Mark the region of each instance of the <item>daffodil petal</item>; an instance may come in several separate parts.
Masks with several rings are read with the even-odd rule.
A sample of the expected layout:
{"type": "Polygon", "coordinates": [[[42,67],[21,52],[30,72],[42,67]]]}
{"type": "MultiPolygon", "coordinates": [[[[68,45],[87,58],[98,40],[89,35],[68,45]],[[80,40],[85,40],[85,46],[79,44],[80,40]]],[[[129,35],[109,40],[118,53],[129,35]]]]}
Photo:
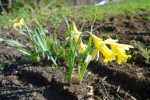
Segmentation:
{"type": "Polygon", "coordinates": [[[77,27],[76,26],[74,22],[73,24],[72,29],[72,33],[73,31],[75,35],[76,34],[80,35],[82,32],[78,31],[77,27]]]}
{"type": "Polygon", "coordinates": [[[129,50],[129,48],[135,48],[133,46],[124,44],[119,44],[117,45],[121,47],[119,48],[122,48],[126,50],[129,50]]]}
{"type": "Polygon", "coordinates": [[[114,43],[118,42],[118,40],[114,40],[110,38],[110,39],[105,40],[104,42],[107,44],[114,42],[116,42],[114,43]]]}

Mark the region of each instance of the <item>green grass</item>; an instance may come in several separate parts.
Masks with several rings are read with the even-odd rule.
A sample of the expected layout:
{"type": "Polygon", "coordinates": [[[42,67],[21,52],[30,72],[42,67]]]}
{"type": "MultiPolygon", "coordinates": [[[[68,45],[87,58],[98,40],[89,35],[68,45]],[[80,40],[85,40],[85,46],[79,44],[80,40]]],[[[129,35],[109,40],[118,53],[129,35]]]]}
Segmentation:
{"type": "Polygon", "coordinates": [[[138,15],[141,11],[142,9],[146,9],[150,11],[150,0],[128,0],[127,2],[127,0],[123,2],[112,2],[103,6],[96,7],[92,6],[85,6],[77,8],[78,7],[65,7],[61,10],[60,10],[55,14],[59,15],[63,15],[63,14],[68,17],[69,15],[74,16],[77,18],[81,19],[90,20],[94,20],[96,16],[97,21],[98,20],[104,20],[108,18],[109,16],[124,15],[128,15],[126,14],[133,16],[134,16],[138,15]]]}
{"type": "Polygon", "coordinates": [[[47,10],[49,12],[44,12],[45,14],[41,13],[43,14],[38,13],[32,14],[27,10],[24,8],[19,8],[22,9],[18,11],[14,10],[12,13],[8,14],[5,14],[0,16],[0,27],[8,28],[12,26],[8,21],[17,17],[22,17],[29,22],[31,21],[29,20],[35,17],[41,21],[39,22],[42,22],[46,24],[49,23],[53,25],[54,26],[56,26],[63,21],[64,21],[64,17],[68,17],[67,18],[71,16],[72,17],[75,19],[80,19],[86,21],[93,21],[94,19],[102,21],[103,20],[107,20],[109,17],[110,16],[125,15],[136,16],[144,10],[148,10],[146,11],[150,12],[150,0],[126,0],[122,2],[110,2],[110,3],[103,6],[96,7],[92,5],[86,6],[88,5],[80,6],[73,6],[69,7],[66,3],[61,5],[60,1],[55,3],[59,3],[54,5],[47,10]]]}

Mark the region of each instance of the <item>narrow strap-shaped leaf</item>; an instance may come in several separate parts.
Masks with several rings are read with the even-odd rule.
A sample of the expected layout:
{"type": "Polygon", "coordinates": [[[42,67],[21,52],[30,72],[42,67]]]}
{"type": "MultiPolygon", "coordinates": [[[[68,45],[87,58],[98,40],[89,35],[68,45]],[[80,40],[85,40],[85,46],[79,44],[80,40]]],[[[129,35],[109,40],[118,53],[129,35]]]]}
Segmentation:
{"type": "Polygon", "coordinates": [[[17,48],[19,51],[27,55],[28,56],[29,56],[33,55],[32,51],[31,51],[26,48],[17,48]]]}
{"type": "Polygon", "coordinates": [[[40,42],[40,45],[43,50],[43,51],[47,51],[49,50],[45,47],[47,46],[45,45],[41,35],[39,32],[39,30],[37,30],[35,31],[39,44],[40,42]]]}
{"type": "Polygon", "coordinates": [[[9,40],[0,38],[0,42],[4,42],[12,46],[19,47],[26,47],[17,41],[13,40],[9,40]]]}

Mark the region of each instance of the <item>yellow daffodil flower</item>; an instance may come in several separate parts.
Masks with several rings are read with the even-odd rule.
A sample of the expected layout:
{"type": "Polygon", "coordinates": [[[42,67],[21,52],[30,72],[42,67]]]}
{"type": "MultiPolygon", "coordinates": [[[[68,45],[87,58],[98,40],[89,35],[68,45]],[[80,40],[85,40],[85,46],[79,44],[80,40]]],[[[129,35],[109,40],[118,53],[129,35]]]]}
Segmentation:
{"type": "Polygon", "coordinates": [[[129,45],[116,43],[117,41],[118,40],[108,39],[104,41],[106,42],[105,43],[110,45],[113,52],[117,57],[117,61],[119,65],[120,64],[127,61],[127,59],[131,57],[131,55],[127,55],[125,50],[129,50],[129,48],[135,48],[133,46],[129,45]]]}
{"type": "MultiPolygon", "coordinates": [[[[75,23],[73,23],[72,31],[74,34],[74,42],[77,43],[82,32],[78,31],[78,29],[76,27],[75,23]]],[[[79,53],[84,53],[87,47],[87,45],[83,44],[82,40],[81,39],[79,46],[79,51],[78,49],[79,53]]]]}
{"type": "Polygon", "coordinates": [[[92,37],[94,43],[96,47],[103,55],[105,57],[104,62],[107,63],[109,61],[111,61],[115,59],[115,55],[113,53],[105,44],[103,40],[94,35],[95,34],[90,33],[90,34],[92,37]]]}
{"type": "Polygon", "coordinates": [[[22,18],[18,18],[13,21],[14,23],[14,27],[17,27],[22,28],[22,27],[24,24],[24,20],[22,18]]]}

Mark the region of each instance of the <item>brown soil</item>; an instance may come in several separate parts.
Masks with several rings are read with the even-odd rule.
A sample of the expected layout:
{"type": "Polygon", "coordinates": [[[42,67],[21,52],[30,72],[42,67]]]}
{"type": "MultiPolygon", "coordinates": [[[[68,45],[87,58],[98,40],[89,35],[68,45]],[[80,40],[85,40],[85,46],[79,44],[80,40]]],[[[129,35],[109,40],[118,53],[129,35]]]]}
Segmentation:
{"type": "MultiPolygon", "coordinates": [[[[78,84],[76,74],[73,78],[74,80],[72,84],[68,84],[65,77],[59,69],[51,67],[51,65],[47,63],[33,64],[28,63],[28,59],[18,52],[13,48],[5,44],[1,43],[0,46],[1,47],[0,52],[0,63],[4,63],[5,67],[4,71],[0,75],[0,99],[4,100],[11,99],[15,100],[20,99],[51,100],[93,100],[91,99],[100,100],[104,99],[109,100],[143,100],[150,99],[150,65],[145,63],[144,59],[143,59],[142,55],[135,53],[137,51],[136,46],[131,52],[133,53],[133,57],[125,64],[118,65],[115,61],[104,65],[101,61],[97,62],[93,62],[89,64],[88,70],[81,84],[78,84]]],[[[150,49],[150,20],[146,19],[145,20],[146,16],[150,16],[150,13],[144,13],[144,14],[137,16],[139,17],[124,16],[110,17],[110,20],[102,22],[96,21],[94,25],[94,33],[99,36],[104,33],[110,35],[113,39],[119,38],[119,42],[123,43],[127,43],[133,45],[137,41],[144,43],[150,49]]],[[[28,41],[22,37],[16,34],[15,30],[10,30],[6,35],[5,31],[0,33],[0,37],[12,39],[17,39],[23,43],[27,43],[28,41]]],[[[50,26],[46,27],[52,34],[54,30],[58,33],[59,40],[64,40],[65,36],[64,34],[66,27],[65,23],[63,23],[56,29],[50,26]]],[[[84,26],[83,30],[90,30],[90,22],[86,22],[85,26],[84,26]]],[[[65,68],[63,61],[60,68],[65,68]]],[[[77,21],[78,25],[82,25],[80,21],[77,21]]]]}

